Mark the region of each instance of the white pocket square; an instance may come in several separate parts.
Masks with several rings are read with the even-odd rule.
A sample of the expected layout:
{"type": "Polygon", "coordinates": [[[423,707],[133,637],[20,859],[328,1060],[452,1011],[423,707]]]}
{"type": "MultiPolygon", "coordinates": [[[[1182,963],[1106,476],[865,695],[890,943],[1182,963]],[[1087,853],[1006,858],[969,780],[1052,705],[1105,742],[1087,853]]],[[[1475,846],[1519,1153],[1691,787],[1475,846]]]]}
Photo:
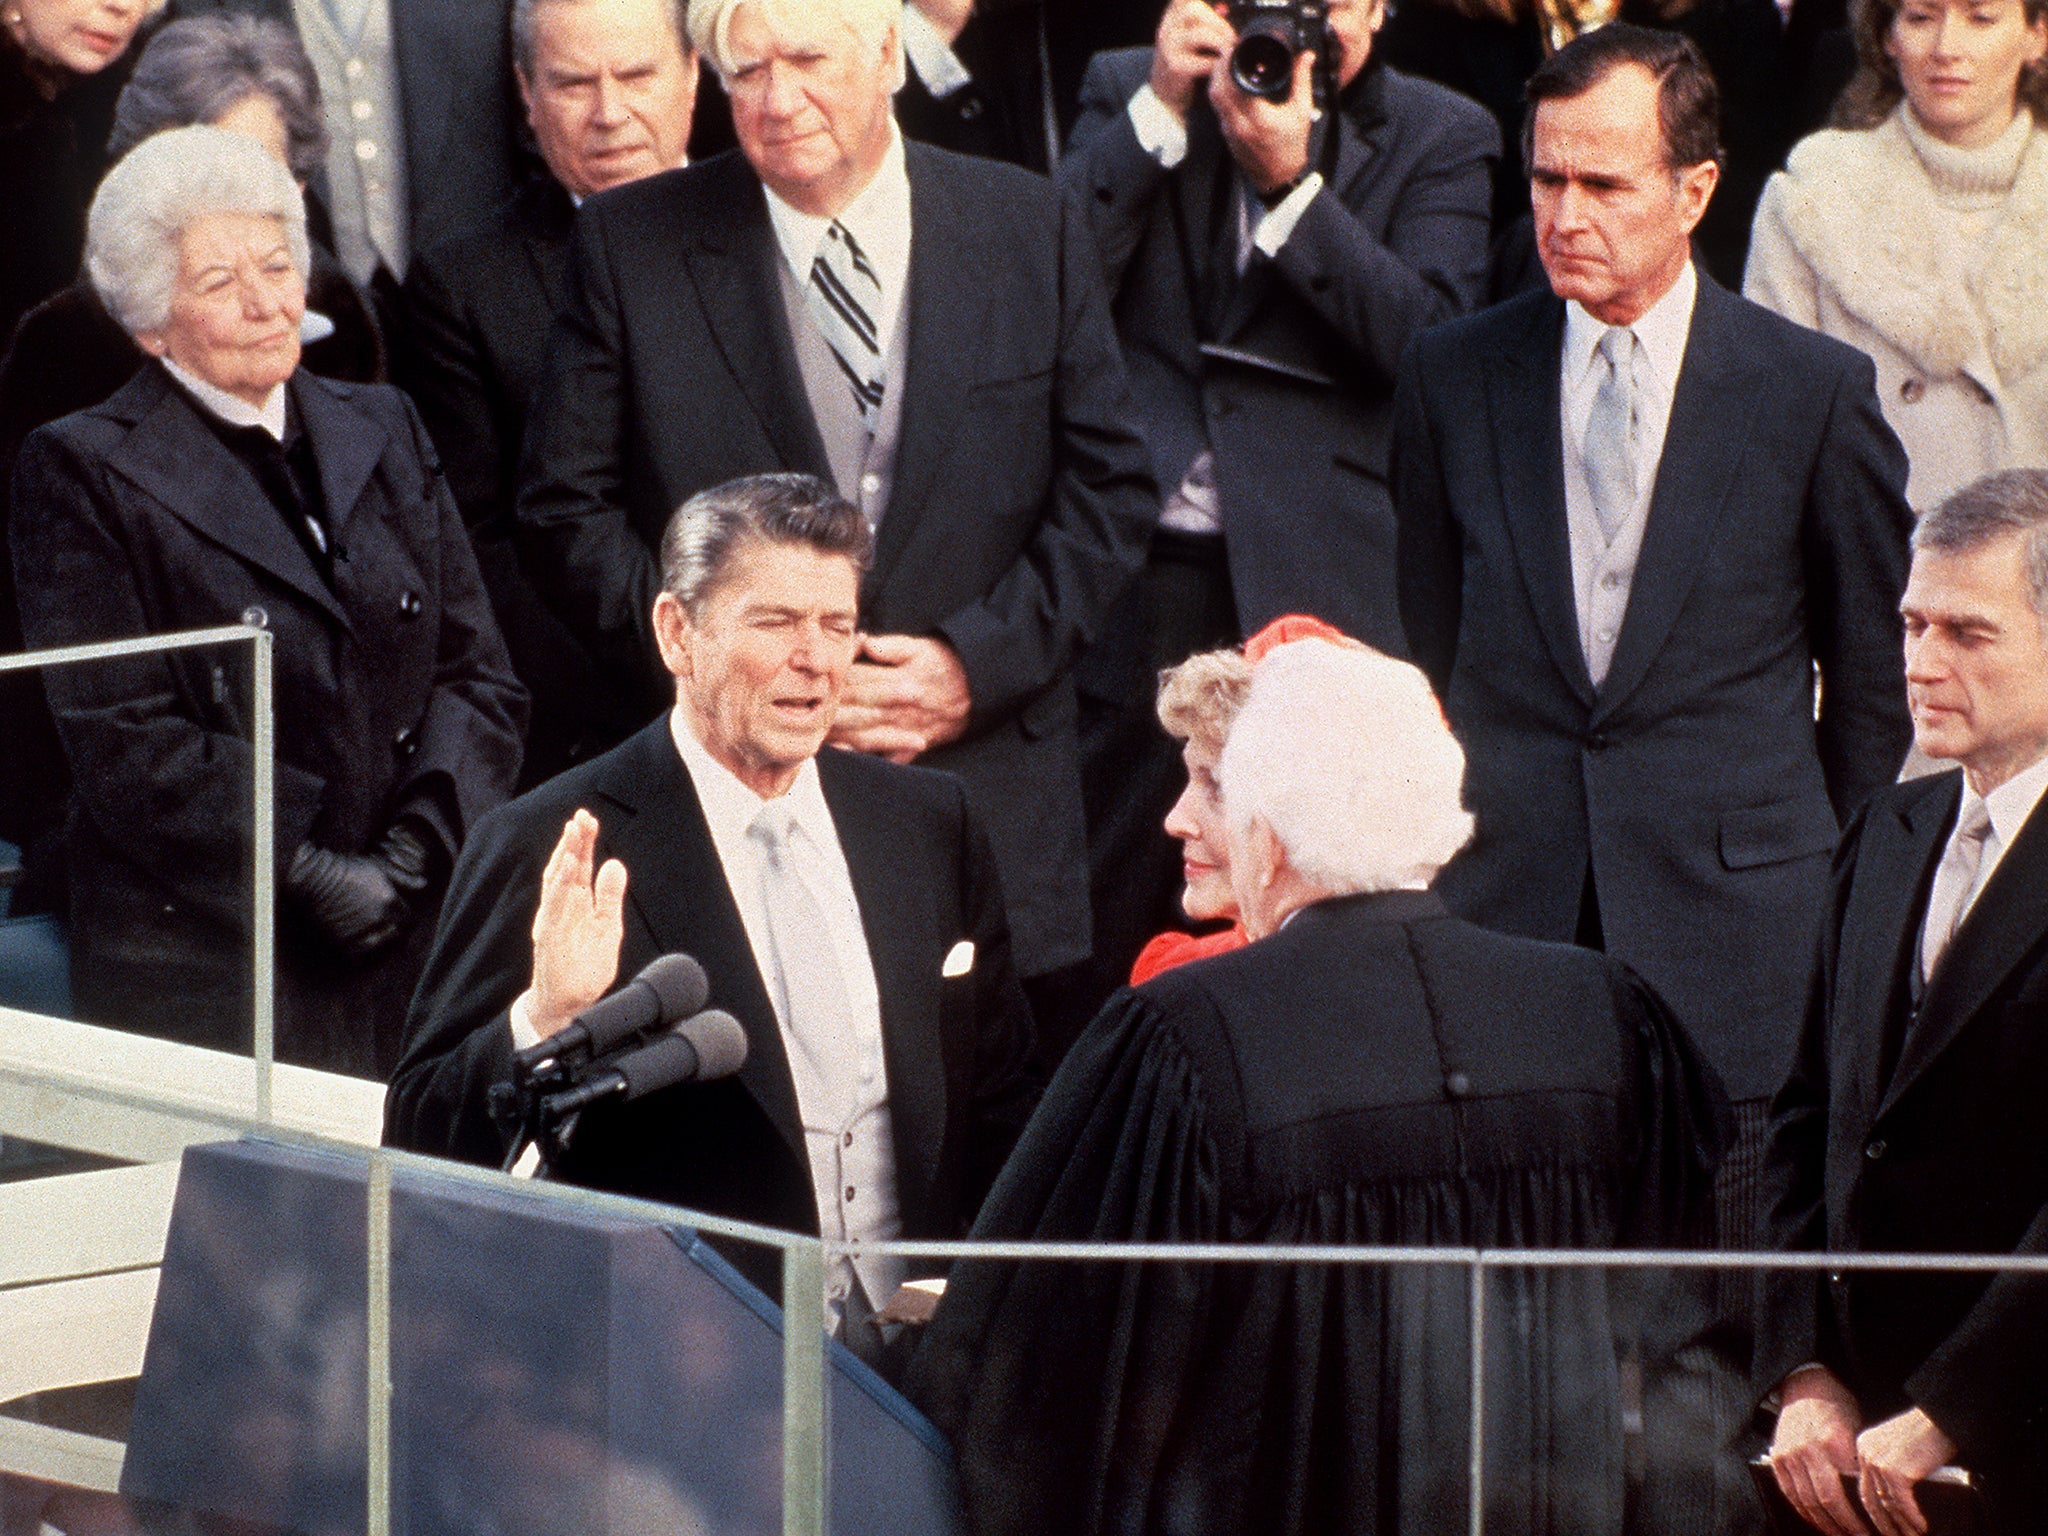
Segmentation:
{"type": "Polygon", "coordinates": [[[972,941],[964,939],[957,942],[947,953],[942,966],[942,980],[966,976],[972,970],[975,960],[975,947],[972,941]]]}

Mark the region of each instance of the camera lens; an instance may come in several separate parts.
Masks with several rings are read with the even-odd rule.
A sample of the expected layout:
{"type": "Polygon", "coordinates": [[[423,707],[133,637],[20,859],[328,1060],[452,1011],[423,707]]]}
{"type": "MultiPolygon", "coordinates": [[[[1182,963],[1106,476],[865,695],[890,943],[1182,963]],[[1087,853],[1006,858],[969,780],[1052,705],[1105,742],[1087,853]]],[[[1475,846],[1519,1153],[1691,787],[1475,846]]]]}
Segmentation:
{"type": "Polygon", "coordinates": [[[1296,52],[1290,36],[1280,35],[1278,27],[1254,23],[1240,38],[1231,55],[1231,71],[1234,82],[1245,93],[1275,102],[1285,102],[1291,93],[1296,52]]]}

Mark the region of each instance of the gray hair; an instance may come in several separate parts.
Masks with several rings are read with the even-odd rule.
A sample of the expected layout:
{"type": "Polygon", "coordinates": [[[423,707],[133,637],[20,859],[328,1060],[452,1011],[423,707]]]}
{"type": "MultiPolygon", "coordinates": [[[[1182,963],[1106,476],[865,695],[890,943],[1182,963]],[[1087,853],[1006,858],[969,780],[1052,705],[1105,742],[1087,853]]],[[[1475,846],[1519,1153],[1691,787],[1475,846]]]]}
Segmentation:
{"type": "Polygon", "coordinates": [[[131,334],[161,330],[168,320],[179,271],[181,237],[192,221],[215,213],[277,218],[282,225],[291,258],[302,279],[311,270],[303,195],[287,170],[249,137],[199,124],[157,133],[128,153],[103,179],[88,215],[84,265],[92,285],[111,314],[131,334]]]}
{"type": "Polygon", "coordinates": [[[1912,547],[1953,554],[1971,552],[2002,536],[2011,535],[2025,539],[2025,560],[2033,606],[2048,627],[2048,469],[2015,469],[1988,475],[1957,491],[1919,521],[1912,535],[1912,547]]]}
{"type": "Polygon", "coordinates": [[[804,544],[822,553],[847,557],[859,572],[868,569],[873,538],[862,513],[816,476],[775,472],[738,479],[691,496],[671,519],[660,543],[660,564],[664,586],[694,619],[701,613],[701,604],[720,583],[738,551],[758,543],[804,544]]]}
{"type": "Polygon", "coordinates": [[[1375,651],[1310,639],[1279,646],[1257,665],[1245,703],[1230,728],[1219,769],[1224,815],[1240,833],[1258,819],[1269,825],[1297,872],[1333,894],[1363,894],[1423,885],[1469,841],[1474,822],[1461,803],[1465,758],[1420,670],[1375,651]]]}
{"type": "Polygon", "coordinates": [[[302,184],[311,180],[323,166],[329,140],[317,77],[309,57],[289,26],[236,11],[183,17],[163,27],[143,50],[131,79],[118,98],[108,149],[109,160],[119,160],[145,139],[166,129],[213,123],[249,97],[261,95],[277,109],[287,131],[287,159],[292,176],[302,184]]]}
{"type": "MultiPolygon", "coordinates": [[[[511,42],[515,67],[521,77],[530,83],[533,79],[536,66],[537,47],[535,35],[537,10],[543,5],[587,3],[587,0],[514,0],[511,13],[511,42]]],[[[671,10],[678,41],[687,63],[692,55],[692,48],[687,26],[687,14],[691,0],[665,0],[671,10]]]]}
{"type": "MultiPolygon", "coordinates": [[[[754,5],[766,9],[799,9],[807,12],[834,11],[865,45],[880,49],[887,38],[901,27],[901,0],[687,0],[687,28],[690,41],[700,55],[708,60],[723,81],[732,74],[728,46],[734,14],[742,5],[754,5]]],[[[904,64],[899,44],[896,76],[887,83],[892,93],[904,85],[904,64]]]]}

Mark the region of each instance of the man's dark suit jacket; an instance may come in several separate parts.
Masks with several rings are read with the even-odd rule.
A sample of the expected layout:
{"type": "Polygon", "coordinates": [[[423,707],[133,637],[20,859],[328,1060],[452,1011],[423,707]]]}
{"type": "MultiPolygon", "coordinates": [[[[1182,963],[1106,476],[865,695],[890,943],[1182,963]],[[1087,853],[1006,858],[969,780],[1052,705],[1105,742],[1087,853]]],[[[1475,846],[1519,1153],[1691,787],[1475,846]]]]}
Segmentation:
{"type": "Polygon", "coordinates": [[[1423,328],[1476,308],[1486,288],[1490,168],[1500,149],[1496,128],[1477,105],[1434,85],[1373,66],[1345,93],[1334,173],[1273,260],[1257,254],[1239,278],[1235,164],[1205,96],[1190,114],[1188,157],[1169,173],[1140,145],[1126,107],[1150,73],[1149,48],[1098,56],[1089,73],[1063,183],[1092,228],[1108,277],[1140,417],[1163,492],[1170,494],[1200,452],[1213,448],[1232,585],[1245,634],[1288,612],[1309,612],[1388,652],[1403,649],[1394,586],[1394,516],[1386,477],[1395,379],[1404,349],[1423,328]]]}
{"type": "MultiPolygon", "coordinates": [[[[1910,994],[1928,896],[1962,798],[1960,773],[1904,783],[1875,797],[1844,835],[1821,935],[1820,960],[1793,1066],[1776,1098],[1764,1179],[1773,1245],[1796,1250],[2048,1254],[2048,905],[2048,817],[2037,807],[1985,885],[1915,1008],[1910,994]],[[1888,1031],[1898,1065],[1884,1073],[1888,1031]]],[[[1761,1395],[1805,1362],[1828,1364],[1855,1392],[1872,1423],[1917,1404],[1959,1445],[1959,1461],[1984,1474],[2016,1531],[2039,1529],[2048,1510],[2048,1284],[2041,1276],[1799,1271],[1766,1275],[1759,1312],[1756,1380],[1761,1395]]]]}
{"type": "Polygon", "coordinates": [[[601,667],[545,604],[520,569],[512,537],[512,508],[523,434],[544,361],[550,327],[563,302],[573,206],[568,194],[548,175],[535,175],[516,196],[474,229],[415,257],[407,273],[394,357],[395,380],[411,394],[441,454],[451,489],[470,529],[480,569],[518,674],[535,702],[521,782],[530,788],[607,747],[645,720],[637,693],[601,667]]]}
{"type": "MultiPolygon", "coordinates": [[[[861,585],[861,619],[869,631],[941,636],[961,657],[974,704],[966,737],[925,759],[960,776],[997,849],[1022,973],[1041,974],[1087,954],[1088,903],[1071,666],[1140,562],[1158,506],[1093,252],[1047,183],[1016,169],[907,145],[914,220],[902,434],[873,566],[861,585]]],[[[653,551],[670,516],[689,495],[743,475],[786,469],[831,477],[799,371],[776,270],[781,260],[761,184],[743,157],[733,154],[607,192],[584,205],[572,243],[568,303],[558,323],[528,436],[517,511],[524,561],[544,595],[606,665],[647,680],[649,700],[660,699],[650,616],[659,581],[653,551]]]]}
{"type": "Polygon", "coordinates": [[[1442,873],[1437,887],[1458,912],[1487,926],[1559,941],[1575,938],[1590,867],[1607,949],[1642,974],[1681,1016],[1737,1102],[1769,1096],[1795,1036],[1827,870],[1841,823],[1897,770],[1909,742],[1897,608],[1908,563],[1904,454],[1879,413],[1869,358],[1732,296],[1703,275],[1625,619],[1604,685],[1591,683],[1579,636],[1566,517],[1559,377],[1565,306],[1545,292],[1425,334],[1405,369],[1394,453],[1402,615],[1414,656],[1434,683],[1468,756],[1467,803],[1479,820],[1474,843],[1442,873]],[[1816,721],[1814,664],[1823,678],[1816,721]]]}
{"type": "MultiPolygon", "coordinates": [[[[569,815],[585,807],[601,822],[598,859],[619,858],[628,869],[627,918],[618,974],[627,980],[658,956],[682,950],[698,959],[710,977],[712,1005],[731,1011],[746,1030],[750,1054],[737,1078],[675,1087],[631,1105],[588,1111],[563,1173],[572,1182],[639,1195],[733,1218],[816,1234],[819,1221],[795,1092],[777,1021],[693,785],[663,716],[615,749],[515,801],[479,826],[458,868],[410,1023],[408,1048],[388,1094],[387,1143],[497,1165],[507,1149],[506,1133],[487,1113],[488,1088],[510,1076],[509,1006],[531,981],[533,923],[543,869],[569,815]]],[[[953,778],[828,749],[817,759],[821,780],[852,878],[879,990],[901,1212],[907,1237],[946,1239],[962,1235],[1037,1097],[1025,1065],[1031,1043],[1030,1016],[1014,974],[999,885],[985,839],[953,778]],[[942,978],[948,952],[963,938],[974,943],[974,966],[964,977],[942,978]]]]}
{"type": "MultiPolygon", "coordinates": [[[[27,641],[42,648],[253,622],[272,632],[276,711],[275,843],[280,874],[302,842],[353,854],[371,846],[401,809],[426,815],[452,857],[473,822],[509,795],[518,767],[526,698],[512,675],[461,524],[414,412],[396,389],[325,381],[300,370],[287,387],[314,454],[335,561],[330,585],[253,475],[161,367],[150,363],[105,403],[42,428],[26,441],[15,478],[15,554],[27,641]]],[[[49,670],[44,679],[74,780],[66,847],[71,877],[75,981],[83,1016],[224,1048],[246,1050],[250,970],[250,647],[229,646],[49,670]]],[[[390,1070],[432,917],[372,963],[350,962],[297,923],[289,907],[280,916],[278,958],[279,1053],[286,1058],[370,1077],[390,1070]]]]}

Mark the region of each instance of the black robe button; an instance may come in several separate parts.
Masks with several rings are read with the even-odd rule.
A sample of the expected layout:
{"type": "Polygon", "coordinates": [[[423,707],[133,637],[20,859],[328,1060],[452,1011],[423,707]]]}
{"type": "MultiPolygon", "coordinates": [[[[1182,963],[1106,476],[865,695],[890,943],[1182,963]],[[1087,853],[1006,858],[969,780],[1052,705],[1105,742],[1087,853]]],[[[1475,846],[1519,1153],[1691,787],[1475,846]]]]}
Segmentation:
{"type": "Polygon", "coordinates": [[[424,604],[420,594],[412,590],[406,590],[399,600],[399,612],[403,618],[410,620],[418,618],[423,611],[424,604]]]}
{"type": "Polygon", "coordinates": [[[1471,1093],[1471,1082],[1468,1075],[1461,1071],[1454,1071],[1447,1076],[1444,1084],[1446,1093],[1450,1098],[1459,1099],[1466,1097],[1471,1093]]]}

